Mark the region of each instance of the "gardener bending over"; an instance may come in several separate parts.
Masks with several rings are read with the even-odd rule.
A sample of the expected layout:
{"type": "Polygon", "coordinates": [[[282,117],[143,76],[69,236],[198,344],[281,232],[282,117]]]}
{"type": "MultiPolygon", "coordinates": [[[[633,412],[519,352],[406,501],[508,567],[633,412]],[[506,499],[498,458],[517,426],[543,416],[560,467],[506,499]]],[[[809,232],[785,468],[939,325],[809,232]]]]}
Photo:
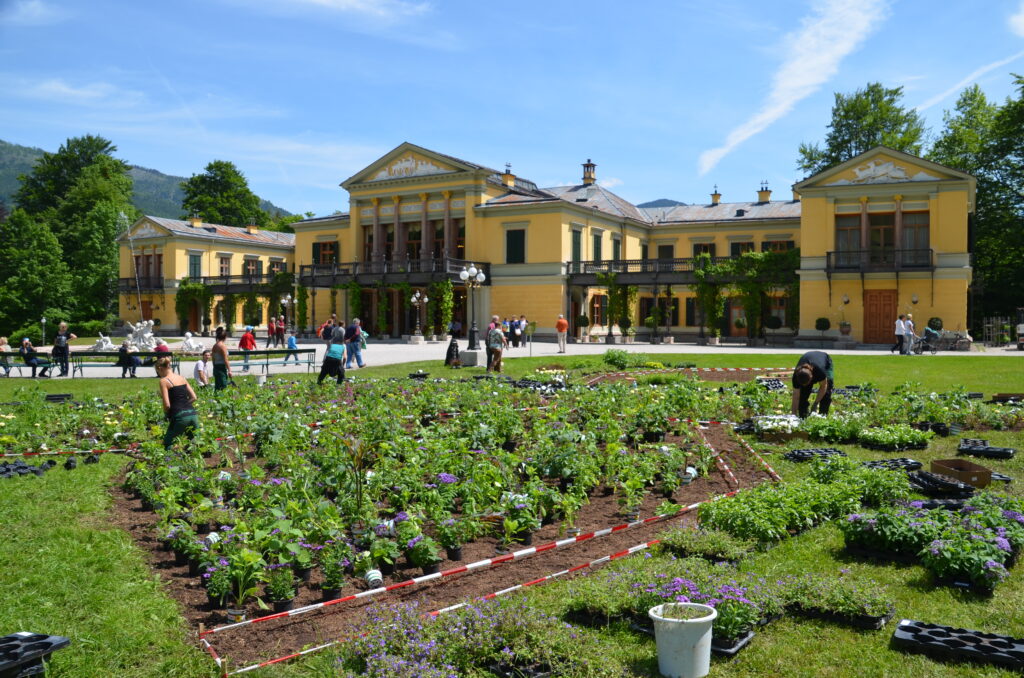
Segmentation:
{"type": "Polygon", "coordinates": [[[834,382],[834,372],[832,360],[828,354],[822,351],[810,351],[801,356],[798,362],[792,378],[793,389],[792,414],[798,414],[801,418],[805,418],[809,411],[817,410],[823,416],[828,414],[834,382]],[[808,409],[808,403],[811,391],[813,385],[820,383],[814,403],[808,409]]]}

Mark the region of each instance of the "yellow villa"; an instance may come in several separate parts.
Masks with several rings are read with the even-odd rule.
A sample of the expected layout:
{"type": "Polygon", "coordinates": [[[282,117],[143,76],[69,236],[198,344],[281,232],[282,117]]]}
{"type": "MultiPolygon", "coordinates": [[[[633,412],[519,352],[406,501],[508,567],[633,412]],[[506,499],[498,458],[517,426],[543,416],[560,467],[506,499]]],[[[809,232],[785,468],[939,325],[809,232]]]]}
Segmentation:
{"type": "MultiPolygon", "coordinates": [[[[705,254],[720,262],[749,252],[800,250],[789,284],[768,291],[761,312],[770,337],[798,345],[825,340],[874,344],[891,343],[895,315],[913,311],[920,327],[931,317],[941,317],[947,329],[966,329],[970,265],[968,219],[973,210],[975,186],[972,176],[881,146],[797,184],[781,201],[764,184],[744,202],[725,202],[716,188],[706,204],[639,208],[598,184],[596,164],[588,160],[576,185],[541,188],[523,177],[404,143],[340,184],[348,193],[347,211],[293,223],[295,236],[145,217],[122,240],[122,317],[132,319],[148,298],[151,314],[162,319],[164,329],[174,329],[174,284],[186,276],[213,284],[216,294],[252,292],[237,276],[294,270],[294,324],[310,332],[333,313],[346,320],[357,314],[372,333],[393,336],[412,335],[421,322],[425,334],[444,333],[437,308],[440,290],[451,289],[452,320],[465,331],[495,315],[536,321],[538,337],[553,336],[556,317],[563,313],[577,336],[621,336],[620,319],[608,317],[607,276],[638,291],[624,323],[645,336],[647,317],[660,317],[655,333],[686,341],[703,335],[701,311],[693,290],[695,257],[705,254]],[[462,273],[474,265],[483,275],[480,285],[467,286],[462,273]],[[416,291],[434,296],[425,308],[409,302],[416,291]],[[155,272],[161,251],[174,268],[155,272]],[[823,333],[815,329],[818,318],[828,318],[831,328],[823,333]],[[144,295],[142,281],[162,286],[144,295]],[[211,228],[218,235],[202,240],[211,228]]],[[[720,326],[706,330],[728,336],[746,336],[745,311],[726,285],[726,311],[720,326]]]]}

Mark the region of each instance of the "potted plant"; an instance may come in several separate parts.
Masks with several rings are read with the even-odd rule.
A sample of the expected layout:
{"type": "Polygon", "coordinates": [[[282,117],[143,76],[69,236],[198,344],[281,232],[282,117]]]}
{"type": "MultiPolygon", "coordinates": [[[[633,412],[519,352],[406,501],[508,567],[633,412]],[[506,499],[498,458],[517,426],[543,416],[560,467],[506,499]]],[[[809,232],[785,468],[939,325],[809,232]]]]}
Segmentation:
{"type": "Polygon", "coordinates": [[[590,326],[590,322],[588,316],[584,314],[581,314],[576,317],[576,324],[579,334],[580,341],[583,342],[586,340],[588,329],[590,326]]]}
{"type": "Polygon", "coordinates": [[[846,336],[850,335],[852,330],[852,324],[844,318],[841,319],[838,325],[838,328],[841,335],[846,336]]]}
{"type": "Polygon", "coordinates": [[[340,592],[345,582],[345,566],[349,561],[345,554],[348,550],[334,549],[328,546],[320,552],[320,566],[323,577],[321,588],[323,600],[333,600],[340,597],[340,592]]]}
{"type": "Polygon", "coordinates": [[[272,605],[275,613],[283,612],[292,609],[296,593],[295,578],[290,563],[286,562],[268,566],[269,572],[265,586],[265,592],[272,605]]]}
{"type": "Polygon", "coordinates": [[[369,551],[362,551],[356,555],[353,565],[353,569],[355,574],[360,577],[372,588],[380,588],[383,584],[382,572],[377,568],[369,551]]]}
{"type": "Polygon", "coordinates": [[[391,575],[394,571],[396,563],[401,553],[397,543],[392,539],[384,537],[377,537],[371,542],[369,550],[372,559],[384,576],[391,575]]]}
{"type": "Polygon", "coordinates": [[[227,610],[227,618],[233,622],[244,621],[246,616],[245,606],[249,599],[256,596],[259,584],[263,581],[266,563],[260,553],[248,548],[243,548],[228,557],[230,577],[233,585],[233,606],[227,610]]]}
{"type": "Polygon", "coordinates": [[[213,565],[207,566],[206,571],[202,576],[210,603],[219,609],[224,607],[231,592],[232,583],[228,568],[218,562],[218,566],[213,565]]]}
{"type": "Polygon", "coordinates": [[[713,624],[718,614],[715,608],[697,603],[664,603],[650,609],[648,613],[654,624],[660,675],[696,677],[707,675],[710,669],[710,660],[713,624]]]}
{"type": "Polygon", "coordinates": [[[433,574],[439,572],[439,564],[442,560],[439,554],[440,547],[436,541],[429,536],[420,535],[407,542],[407,557],[412,565],[422,568],[423,574],[433,574]]]}

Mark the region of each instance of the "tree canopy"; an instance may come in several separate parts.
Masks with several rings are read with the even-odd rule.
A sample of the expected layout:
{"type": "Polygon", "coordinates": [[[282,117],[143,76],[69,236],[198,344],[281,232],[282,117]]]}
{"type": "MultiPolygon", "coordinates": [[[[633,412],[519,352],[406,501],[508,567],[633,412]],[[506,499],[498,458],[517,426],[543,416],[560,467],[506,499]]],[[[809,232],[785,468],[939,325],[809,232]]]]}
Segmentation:
{"type": "MultiPolygon", "coordinates": [[[[112,142],[100,136],[87,135],[80,137],[69,138],[56,153],[45,153],[37,162],[30,175],[20,175],[21,186],[14,196],[16,205],[32,215],[38,215],[49,209],[55,209],[75,183],[83,170],[92,165],[102,156],[112,157],[117,148],[112,142]]],[[[127,173],[129,167],[118,159],[121,173],[127,173]]]]}
{"type": "Polygon", "coordinates": [[[16,329],[45,317],[56,320],[66,318],[70,300],[71,282],[68,268],[62,259],[62,251],[57,239],[44,221],[34,218],[21,208],[14,210],[6,220],[0,223],[0,326],[16,329]]]}
{"type": "Polygon", "coordinates": [[[220,160],[214,160],[207,165],[204,172],[193,176],[181,184],[185,196],[182,202],[185,217],[195,214],[210,223],[241,227],[254,223],[260,226],[267,226],[270,222],[270,216],[260,208],[260,200],[249,188],[246,178],[232,162],[220,160]]]}
{"type": "Polygon", "coordinates": [[[903,87],[885,88],[879,83],[871,83],[851,94],[836,93],[831,117],[823,148],[815,143],[801,143],[796,167],[812,175],[837,165],[879,145],[916,155],[920,155],[926,131],[922,120],[915,110],[904,108],[902,104],[903,87]]]}

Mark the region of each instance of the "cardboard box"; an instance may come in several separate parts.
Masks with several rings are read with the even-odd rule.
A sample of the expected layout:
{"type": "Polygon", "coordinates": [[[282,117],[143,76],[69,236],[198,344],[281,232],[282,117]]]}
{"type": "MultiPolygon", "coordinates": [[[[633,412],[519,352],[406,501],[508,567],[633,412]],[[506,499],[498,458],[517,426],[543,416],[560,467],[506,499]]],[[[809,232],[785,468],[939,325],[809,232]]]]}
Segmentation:
{"type": "Polygon", "coordinates": [[[980,489],[988,486],[991,482],[991,470],[968,460],[958,458],[945,460],[932,460],[931,465],[931,472],[949,476],[980,489]]]}

